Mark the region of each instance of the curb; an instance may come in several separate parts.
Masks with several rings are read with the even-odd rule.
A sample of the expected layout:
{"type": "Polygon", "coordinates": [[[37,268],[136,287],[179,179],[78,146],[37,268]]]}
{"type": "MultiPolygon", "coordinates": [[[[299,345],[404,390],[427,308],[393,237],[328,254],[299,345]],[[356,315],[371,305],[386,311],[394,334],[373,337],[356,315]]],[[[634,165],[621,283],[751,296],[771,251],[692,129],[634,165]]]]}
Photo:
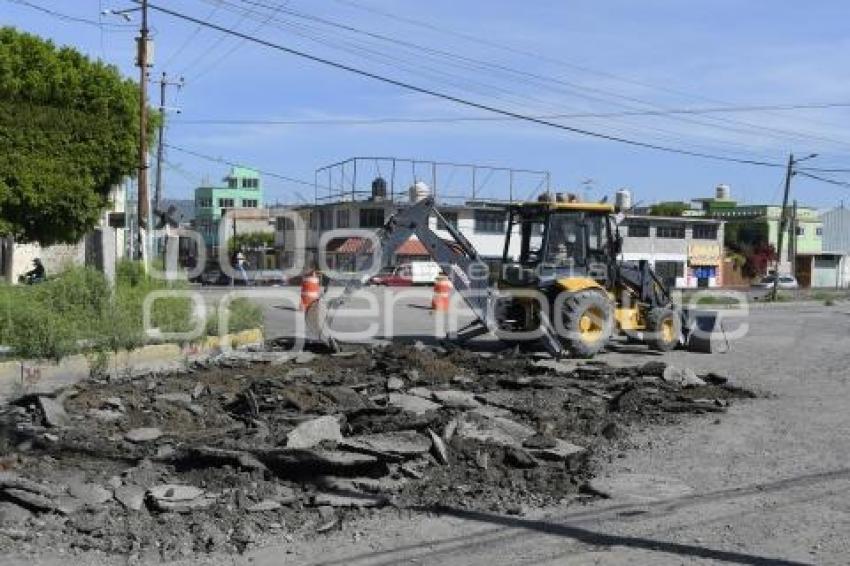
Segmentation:
{"type": "Polygon", "coordinates": [[[110,353],[105,360],[97,360],[93,357],[81,354],[69,356],[57,362],[46,360],[24,360],[0,362],[0,405],[20,396],[30,394],[50,394],[88,378],[96,370],[106,370],[111,379],[120,379],[155,372],[179,371],[186,368],[190,362],[204,360],[220,354],[227,349],[263,344],[264,336],[261,329],[251,329],[227,335],[206,337],[202,342],[183,345],[171,344],[160,344],[144,346],[135,350],[110,353]]]}

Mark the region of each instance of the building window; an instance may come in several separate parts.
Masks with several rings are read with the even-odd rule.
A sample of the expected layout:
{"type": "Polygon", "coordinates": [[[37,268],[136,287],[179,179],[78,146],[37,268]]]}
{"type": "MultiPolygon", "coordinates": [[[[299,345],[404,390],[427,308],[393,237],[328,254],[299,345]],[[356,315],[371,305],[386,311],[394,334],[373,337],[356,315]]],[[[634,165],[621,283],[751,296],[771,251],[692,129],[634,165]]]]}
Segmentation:
{"type": "Polygon", "coordinates": [[[446,220],[444,222],[438,218],[437,229],[440,230],[446,230],[446,224],[450,225],[456,230],[458,226],[458,213],[454,212],[440,212],[441,216],[446,220]]]}
{"type": "Polygon", "coordinates": [[[821,237],[823,236],[823,228],[821,227],[816,227],[816,236],[821,237]]]}
{"type": "Polygon", "coordinates": [[[336,210],[336,228],[349,228],[350,224],[350,214],[348,209],[336,210]]]}
{"type": "Polygon", "coordinates": [[[670,225],[659,225],[656,229],[656,234],[657,238],[676,239],[685,239],[685,230],[684,225],[678,225],[672,224],[670,225]]]}
{"type": "Polygon", "coordinates": [[[713,240],[717,239],[718,229],[716,225],[706,224],[695,224],[693,227],[692,238],[696,239],[713,240]]]}
{"type": "Polygon", "coordinates": [[[201,208],[211,208],[212,206],[212,198],[206,197],[202,197],[197,200],[197,206],[201,208]]]}
{"type": "Polygon", "coordinates": [[[474,231],[481,233],[502,234],[505,230],[505,214],[501,211],[476,210],[474,216],[474,231]]]}
{"type": "Polygon", "coordinates": [[[638,223],[634,224],[627,224],[627,237],[649,237],[649,225],[645,223],[638,223]]]}
{"type": "Polygon", "coordinates": [[[320,230],[324,231],[329,230],[333,228],[333,211],[330,209],[321,209],[319,212],[319,218],[320,230]]]}
{"type": "Polygon", "coordinates": [[[362,228],[378,228],[384,226],[384,209],[368,209],[364,208],[359,210],[359,226],[362,228]]]}
{"type": "Polygon", "coordinates": [[[319,218],[318,211],[314,210],[310,212],[310,216],[309,221],[310,229],[314,230],[317,229],[318,225],[319,218]]]}
{"type": "Polygon", "coordinates": [[[797,226],[796,229],[796,236],[800,237],[801,236],[805,236],[805,228],[801,226],[797,226]]]}
{"type": "Polygon", "coordinates": [[[234,199],[230,198],[219,198],[218,201],[218,206],[221,208],[233,208],[234,206],[234,199]]]}
{"type": "Polygon", "coordinates": [[[239,188],[238,187],[238,179],[234,177],[230,177],[229,179],[228,177],[228,188],[233,189],[239,188]]]}
{"type": "Polygon", "coordinates": [[[258,206],[258,200],[256,199],[242,199],[242,207],[247,208],[257,208],[258,206]]]}
{"type": "Polygon", "coordinates": [[[253,178],[242,178],[242,188],[255,189],[259,187],[259,179],[253,178]]]}
{"type": "Polygon", "coordinates": [[[276,217],[276,229],[279,231],[290,231],[294,229],[294,225],[292,219],[288,217],[276,217]]]}

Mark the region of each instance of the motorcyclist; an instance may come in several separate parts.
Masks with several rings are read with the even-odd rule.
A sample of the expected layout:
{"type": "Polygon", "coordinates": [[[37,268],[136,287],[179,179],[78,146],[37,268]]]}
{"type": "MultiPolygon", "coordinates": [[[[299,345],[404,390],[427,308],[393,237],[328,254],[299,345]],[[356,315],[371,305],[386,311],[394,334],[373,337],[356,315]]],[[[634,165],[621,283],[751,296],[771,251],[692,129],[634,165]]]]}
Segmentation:
{"type": "Polygon", "coordinates": [[[43,282],[46,278],[46,271],[39,257],[33,260],[34,267],[33,269],[25,273],[24,277],[27,283],[31,284],[43,282]]]}

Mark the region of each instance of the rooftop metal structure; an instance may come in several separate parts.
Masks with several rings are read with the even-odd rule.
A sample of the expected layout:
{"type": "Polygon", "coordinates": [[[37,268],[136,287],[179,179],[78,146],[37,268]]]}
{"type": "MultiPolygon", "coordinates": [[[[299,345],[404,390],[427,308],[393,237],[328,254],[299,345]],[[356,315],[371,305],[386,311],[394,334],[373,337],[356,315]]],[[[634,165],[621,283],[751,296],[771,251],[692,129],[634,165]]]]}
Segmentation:
{"type": "Polygon", "coordinates": [[[372,184],[377,178],[384,179],[386,190],[383,200],[400,203],[409,201],[409,188],[418,182],[424,182],[437,202],[444,204],[463,204],[468,201],[498,201],[507,203],[529,200],[541,192],[550,190],[551,172],[493,166],[390,157],[353,157],[315,170],[315,204],[343,201],[365,201],[374,200],[372,184]]]}

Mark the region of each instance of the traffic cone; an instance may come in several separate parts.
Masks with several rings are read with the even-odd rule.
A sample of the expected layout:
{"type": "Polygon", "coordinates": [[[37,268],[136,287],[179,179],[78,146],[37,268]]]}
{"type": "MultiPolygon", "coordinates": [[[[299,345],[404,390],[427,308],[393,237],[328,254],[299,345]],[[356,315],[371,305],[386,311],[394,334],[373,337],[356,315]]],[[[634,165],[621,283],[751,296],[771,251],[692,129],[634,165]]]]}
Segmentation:
{"type": "Polygon", "coordinates": [[[441,275],[436,278],[434,285],[434,293],[431,306],[432,310],[436,312],[446,312],[449,310],[450,296],[452,285],[450,281],[447,277],[441,275]]]}
{"type": "Polygon", "coordinates": [[[305,311],[311,304],[319,299],[320,295],[320,280],[318,275],[315,271],[306,275],[302,278],[301,293],[301,299],[300,310],[305,311]]]}

